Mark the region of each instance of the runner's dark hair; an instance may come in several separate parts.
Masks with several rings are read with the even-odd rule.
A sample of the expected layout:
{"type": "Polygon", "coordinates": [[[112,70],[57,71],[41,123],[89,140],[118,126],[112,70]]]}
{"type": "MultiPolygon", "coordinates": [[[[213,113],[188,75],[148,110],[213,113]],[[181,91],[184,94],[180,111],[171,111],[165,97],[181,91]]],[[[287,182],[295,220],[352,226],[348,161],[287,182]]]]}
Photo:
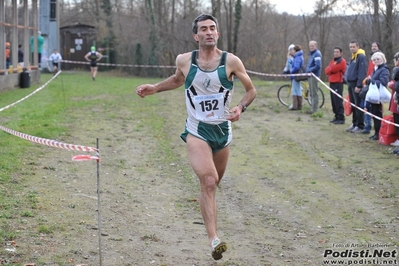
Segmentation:
{"type": "Polygon", "coordinates": [[[202,14],[198,16],[197,16],[194,20],[192,24],[192,29],[194,34],[197,34],[198,30],[198,22],[207,20],[211,20],[215,22],[216,26],[217,29],[218,27],[217,19],[211,15],[207,14],[202,14]]]}

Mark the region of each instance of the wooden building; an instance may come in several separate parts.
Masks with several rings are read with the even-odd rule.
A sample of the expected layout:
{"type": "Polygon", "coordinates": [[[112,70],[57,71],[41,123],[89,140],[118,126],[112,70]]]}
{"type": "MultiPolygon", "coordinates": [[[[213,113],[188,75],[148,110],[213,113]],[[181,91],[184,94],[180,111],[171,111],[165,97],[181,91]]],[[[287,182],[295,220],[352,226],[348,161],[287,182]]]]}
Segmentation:
{"type": "MultiPolygon", "coordinates": [[[[61,52],[64,60],[79,61],[85,61],[84,57],[90,50],[90,46],[96,46],[96,31],[94,26],[82,24],[78,22],[67,26],[60,27],[61,48],[61,52]]],[[[90,69],[89,65],[76,64],[65,62],[67,63],[63,63],[63,69],[68,70],[78,68],[85,68],[90,69]]]]}

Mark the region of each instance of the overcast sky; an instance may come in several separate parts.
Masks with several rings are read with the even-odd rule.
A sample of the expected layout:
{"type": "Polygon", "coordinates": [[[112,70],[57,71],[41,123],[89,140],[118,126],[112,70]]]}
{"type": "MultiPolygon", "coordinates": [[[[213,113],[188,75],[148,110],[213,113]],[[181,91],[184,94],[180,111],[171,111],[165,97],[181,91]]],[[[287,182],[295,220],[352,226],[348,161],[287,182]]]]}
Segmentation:
{"type": "Polygon", "coordinates": [[[299,15],[313,13],[313,9],[315,1],[313,0],[270,0],[271,4],[275,5],[276,9],[279,13],[286,12],[290,14],[297,15],[299,15]]]}

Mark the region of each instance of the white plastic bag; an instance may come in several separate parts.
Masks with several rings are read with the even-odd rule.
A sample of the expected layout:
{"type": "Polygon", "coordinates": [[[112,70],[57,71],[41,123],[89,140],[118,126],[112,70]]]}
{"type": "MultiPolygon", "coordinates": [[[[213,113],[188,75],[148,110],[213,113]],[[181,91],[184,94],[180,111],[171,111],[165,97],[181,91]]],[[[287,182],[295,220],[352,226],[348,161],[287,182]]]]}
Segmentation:
{"type": "Polygon", "coordinates": [[[380,103],[380,93],[378,88],[376,84],[374,83],[370,83],[369,85],[369,89],[366,95],[365,99],[366,101],[371,103],[376,104],[380,103]]]}
{"type": "Polygon", "coordinates": [[[379,92],[380,94],[380,102],[382,103],[386,103],[390,102],[391,98],[391,94],[390,92],[385,86],[381,85],[380,86],[379,92]]]}

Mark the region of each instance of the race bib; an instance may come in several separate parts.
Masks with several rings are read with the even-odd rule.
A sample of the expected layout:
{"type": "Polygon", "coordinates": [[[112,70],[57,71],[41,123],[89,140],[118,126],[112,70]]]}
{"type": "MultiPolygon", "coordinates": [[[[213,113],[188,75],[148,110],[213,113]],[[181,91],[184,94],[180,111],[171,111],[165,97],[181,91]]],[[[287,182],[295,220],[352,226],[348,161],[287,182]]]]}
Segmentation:
{"type": "Polygon", "coordinates": [[[206,95],[194,96],[194,102],[196,114],[196,118],[201,121],[212,121],[217,120],[224,119],[224,102],[223,93],[217,93],[219,94],[206,95]]]}

